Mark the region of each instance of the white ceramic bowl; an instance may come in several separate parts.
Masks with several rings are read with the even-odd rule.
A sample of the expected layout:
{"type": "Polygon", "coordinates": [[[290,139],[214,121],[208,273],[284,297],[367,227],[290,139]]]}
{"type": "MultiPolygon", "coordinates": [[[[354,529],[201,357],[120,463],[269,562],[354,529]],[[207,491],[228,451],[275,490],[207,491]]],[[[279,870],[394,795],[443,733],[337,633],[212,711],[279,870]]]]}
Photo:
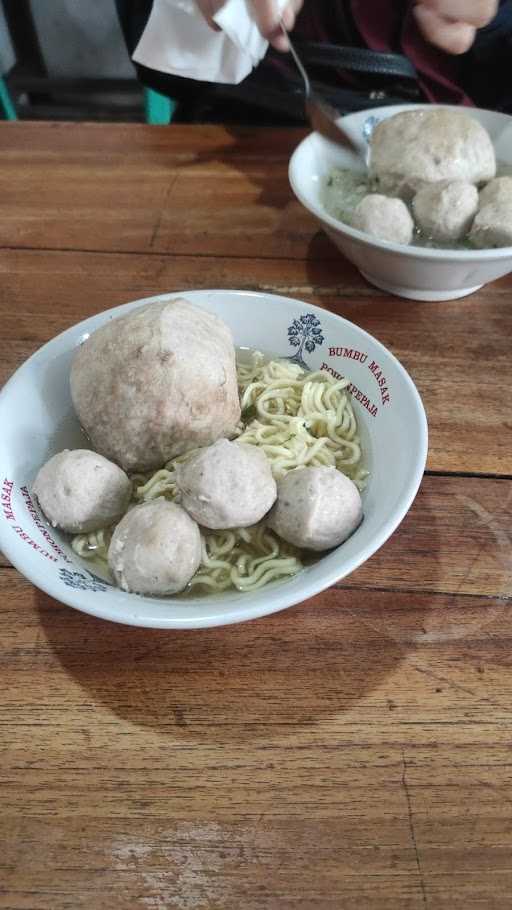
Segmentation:
{"type": "MultiPolygon", "coordinates": [[[[326,141],[318,133],[313,133],[302,142],[292,156],[289,169],[290,183],[297,198],[320,221],[329,237],[370,283],[391,293],[410,299],[439,301],[459,298],[475,292],[483,285],[512,271],[512,247],[483,250],[439,250],[412,246],[408,247],[375,239],[337,220],[326,212],[322,200],[326,178],[333,167],[356,167],[352,154],[326,141]]],[[[432,109],[429,105],[396,105],[358,112],[342,118],[344,127],[354,137],[362,151],[360,169],[365,170],[362,162],[366,160],[367,142],[375,123],[402,111],[421,108],[432,109]]],[[[494,144],[498,162],[508,166],[512,166],[512,116],[479,109],[464,109],[488,130],[494,144]]]]}
{"type": "Polygon", "coordinates": [[[132,625],[167,628],[193,628],[227,624],[269,614],[311,597],[359,567],[384,543],[406,514],[420,485],[427,454],[427,423],[420,396],[406,371],[386,348],[360,328],[328,312],[292,299],[265,294],[230,291],[198,291],[179,294],[218,315],[231,327],[237,346],[249,346],[277,356],[290,357],[298,353],[289,343],[288,328],[305,313],[315,314],[320,323],[323,341],[312,352],[301,352],[308,367],[319,370],[323,364],[349,377],[354,386],[354,405],[361,425],[362,441],[368,453],[369,483],[364,495],[364,522],[348,541],[297,576],[249,594],[235,592],[191,598],[151,598],[126,593],[95,577],[71,549],[65,535],[49,528],[30,492],[38,468],[52,455],[65,448],[84,447],[84,439],[72,407],[69,388],[69,369],[74,350],[85,337],[105,322],[144,303],[177,297],[178,293],[138,301],[98,314],[71,328],[48,343],[19,368],[0,394],[0,420],[3,430],[0,440],[1,482],[0,547],[22,574],[52,597],[92,615],[132,625]]]}

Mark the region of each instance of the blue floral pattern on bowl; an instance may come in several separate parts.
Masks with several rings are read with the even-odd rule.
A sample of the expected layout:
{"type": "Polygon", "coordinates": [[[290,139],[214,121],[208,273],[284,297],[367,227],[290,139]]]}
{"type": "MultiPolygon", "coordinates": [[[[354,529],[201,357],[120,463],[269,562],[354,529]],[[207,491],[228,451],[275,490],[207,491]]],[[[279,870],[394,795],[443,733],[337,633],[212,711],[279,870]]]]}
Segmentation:
{"type": "Polygon", "coordinates": [[[88,577],[82,573],[77,571],[72,571],[68,569],[61,568],[59,571],[59,577],[64,584],[71,588],[85,591],[98,592],[104,592],[108,590],[108,586],[93,576],[88,577]]]}

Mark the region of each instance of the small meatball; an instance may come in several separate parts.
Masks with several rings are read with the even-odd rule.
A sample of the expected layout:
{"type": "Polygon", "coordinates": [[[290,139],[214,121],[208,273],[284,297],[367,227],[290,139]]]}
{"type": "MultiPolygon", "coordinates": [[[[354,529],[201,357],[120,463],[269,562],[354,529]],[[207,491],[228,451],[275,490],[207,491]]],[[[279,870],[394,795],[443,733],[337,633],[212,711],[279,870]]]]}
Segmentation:
{"type": "Polygon", "coordinates": [[[469,237],[474,246],[480,249],[512,246],[512,204],[495,202],[485,205],[476,215],[469,237]]]}
{"type": "Polygon", "coordinates": [[[233,432],[240,417],[234,343],[230,329],[220,318],[185,300],[176,299],[146,305],[104,324],[81,345],[73,359],[70,378],[72,399],[77,415],[95,449],[115,461],[128,471],[148,471],[157,469],[174,457],[199,446],[205,446],[233,432]]]}
{"type": "Polygon", "coordinates": [[[352,220],[353,227],[381,240],[406,245],[410,244],[413,236],[414,223],[407,207],[402,200],[377,194],[369,194],[362,199],[355,209],[352,220]]]}
{"type": "Polygon", "coordinates": [[[351,480],[333,467],[312,467],[289,472],[278,484],[278,499],[268,521],[270,527],[284,540],[298,547],[318,551],[322,551],[338,546],[357,528],[363,517],[361,497],[357,488],[351,480]]]}
{"type": "Polygon", "coordinates": [[[185,462],[177,467],[177,482],[183,506],[200,525],[210,529],[221,529],[247,527],[256,524],[270,509],[276,500],[277,489],[269,461],[264,453],[256,447],[223,439],[211,446],[195,453],[185,462]]]}
{"type": "Polygon", "coordinates": [[[400,196],[408,201],[424,185],[446,180],[461,180],[469,183],[480,184],[492,179],[496,172],[496,162],[494,148],[489,135],[483,126],[466,113],[440,108],[406,111],[386,119],[378,124],[372,134],[369,175],[374,187],[377,191],[400,196]]]}
{"type": "Polygon", "coordinates": [[[443,243],[453,242],[459,240],[466,235],[470,228],[473,219],[478,209],[478,191],[474,185],[461,181],[443,182],[426,186],[415,195],[412,205],[414,214],[417,224],[425,234],[433,240],[443,243]]]}
{"type": "Polygon", "coordinates": [[[123,590],[134,593],[158,596],[170,595],[184,590],[201,563],[201,539],[198,526],[180,506],[161,498],[137,506],[128,512],[116,528],[111,541],[108,554],[109,565],[116,582],[123,590]]]}
{"type": "Polygon", "coordinates": [[[131,482],[125,473],[116,465],[97,453],[87,450],[65,450],[50,459],[39,471],[34,482],[33,491],[46,517],[52,525],[70,533],[88,533],[113,524],[126,512],[131,495],[131,482]]]}
{"type": "Polygon", "coordinates": [[[490,181],[480,192],[479,203],[481,208],[491,203],[507,203],[512,207],[512,176],[503,176],[490,181]]]}

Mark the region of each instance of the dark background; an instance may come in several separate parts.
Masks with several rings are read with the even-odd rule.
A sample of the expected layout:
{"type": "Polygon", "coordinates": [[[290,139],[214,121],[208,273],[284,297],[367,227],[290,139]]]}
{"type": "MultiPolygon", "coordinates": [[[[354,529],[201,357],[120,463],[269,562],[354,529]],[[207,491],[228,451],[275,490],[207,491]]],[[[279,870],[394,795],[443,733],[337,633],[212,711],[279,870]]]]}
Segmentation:
{"type": "Polygon", "coordinates": [[[118,20],[114,0],[0,0],[0,70],[19,119],[85,120],[112,121],[145,121],[144,96],[127,52],[118,20]]]}

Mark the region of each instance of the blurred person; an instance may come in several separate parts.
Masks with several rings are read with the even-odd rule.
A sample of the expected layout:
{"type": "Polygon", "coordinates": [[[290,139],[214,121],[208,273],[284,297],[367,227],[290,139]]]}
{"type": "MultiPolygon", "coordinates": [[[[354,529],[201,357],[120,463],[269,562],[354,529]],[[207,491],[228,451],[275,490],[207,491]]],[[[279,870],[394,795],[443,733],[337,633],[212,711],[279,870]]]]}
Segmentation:
{"type": "MultiPolygon", "coordinates": [[[[413,14],[421,32],[427,41],[450,54],[462,54],[470,49],[475,39],[477,30],[486,26],[493,21],[498,11],[498,0],[420,0],[413,8],[413,14]]],[[[297,17],[304,4],[304,0],[290,0],[280,17],[274,0],[252,0],[255,17],[262,34],[277,50],[288,51],[288,44],[280,28],[280,19],[288,31],[292,31],[297,17]]],[[[197,0],[197,4],[205,19],[215,28],[213,17],[224,4],[225,0],[197,0]]],[[[353,3],[354,11],[363,4],[353,3]]],[[[369,2],[368,11],[372,12],[369,2]]]]}
{"type": "MultiPolygon", "coordinates": [[[[281,16],[318,88],[342,112],[407,101],[474,105],[512,112],[512,80],[509,73],[512,60],[512,0],[385,0],[290,0],[281,16]]],[[[272,45],[261,64],[238,86],[218,85],[167,75],[147,65],[136,65],[141,82],[179,101],[179,119],[266,122],[301,122],[304,118],[302,84],[287,50],[287,40],[281,31],[275,0],[251,0],[255,17],[261,32],[272,45]]],[[[130,53],[134,50],[151,14],[152,0],[116,0],[130,53]]],[[[225,0],[196,0],[199,11],[214,29],[213,17],[225,0]]]]}

